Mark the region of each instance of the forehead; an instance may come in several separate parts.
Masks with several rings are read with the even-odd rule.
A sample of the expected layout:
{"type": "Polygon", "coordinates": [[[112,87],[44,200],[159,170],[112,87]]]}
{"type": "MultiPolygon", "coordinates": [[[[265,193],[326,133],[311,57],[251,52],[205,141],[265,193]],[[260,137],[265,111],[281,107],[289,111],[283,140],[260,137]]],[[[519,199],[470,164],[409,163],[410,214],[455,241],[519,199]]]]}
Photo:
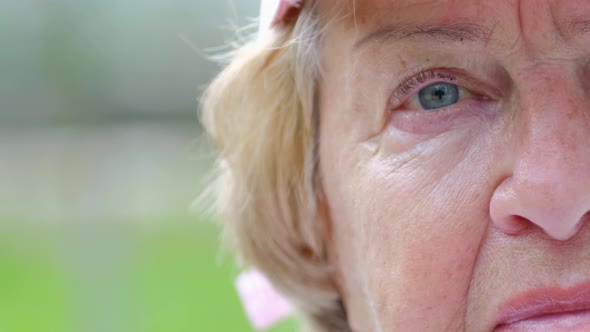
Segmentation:
{"type": "Polygon", "coordinates": [[[333,18],[334,17],[342,18],[343,22],[351,22],[362,25],[370,25],[384,22],[414,20],[414,19],[427,20],[436,17],[443,19],[446,17],[457,16],[462,16],[467,14],[478,15],[474,10],[481,10],[486,7],[485,2],[479,1],[464,1],[424,0],[349,0],[342,1],[334,0],[324,0],[320,2],[320,13],[326,13],[333,18]],[[459,12],[456,7],[462,5],[462,10],[459,12]]]}
{"type": "Polygon", "coordinates": [[[586,21],[590,16],[590,1],[581,0],[429,0],[320,0],[319,5],[321,21],[343,27],[353,28],[357,30],[369,30],[391,24],[450,24],[459,20],[471,22],[492,27],[498,24],[510,24],[517,28],[525,26],[534,22],[536,18],[550,21],[559,29],[569,29],[572,21],[586,21]]]}

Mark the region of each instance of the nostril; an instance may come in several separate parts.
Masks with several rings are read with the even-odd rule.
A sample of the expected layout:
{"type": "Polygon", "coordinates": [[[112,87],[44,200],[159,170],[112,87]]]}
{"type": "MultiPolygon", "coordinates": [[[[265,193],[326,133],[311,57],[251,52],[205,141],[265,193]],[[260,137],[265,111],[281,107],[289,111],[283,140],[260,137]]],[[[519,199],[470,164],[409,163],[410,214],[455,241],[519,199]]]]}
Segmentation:
{"type": "Polygon", "coordinates": [[[507,216],[504,224],[505,226],[504,232],[510,235],[517,235],[525,230],[533,224],[530,220],[524,217],[517,215],[510,215],[507,216]]]}
{"type": "Polygon", "coordinates": [[[512,236],[523,235],[523,233],[527,232],[533,228],[537,228],[552,239],[563,241],[568,240],[578,233],[581,228],[585,223],[585,219],[590,218],[590,212],[588,212],[576,223],[571,225],[571,227],[567,227],[567,223],[539,223],[519,215],[512,215],[506,216],[498,226],[498,228],[506,234],[512,236]]]}

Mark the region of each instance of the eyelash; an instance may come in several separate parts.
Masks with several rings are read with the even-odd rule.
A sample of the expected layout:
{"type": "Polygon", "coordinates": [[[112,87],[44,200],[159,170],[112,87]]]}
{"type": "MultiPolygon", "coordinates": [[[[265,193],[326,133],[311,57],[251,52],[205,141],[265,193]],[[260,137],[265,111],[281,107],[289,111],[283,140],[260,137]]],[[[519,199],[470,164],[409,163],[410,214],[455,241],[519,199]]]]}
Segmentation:
{"type": "Polygon", "coordinates": [[[407,95],[413,92],[418,87],[422,86],[431,80],[433,84],[435,80],[438,80],[448,82],[454,82],[458,79],[453,75],[448,73],[444,73],[436,70],[427,70],[429,71],[424,71],[407,79],[403,80],[403,82],[395,93],[392,99],[394,101],[401,101],[407,95]]]}

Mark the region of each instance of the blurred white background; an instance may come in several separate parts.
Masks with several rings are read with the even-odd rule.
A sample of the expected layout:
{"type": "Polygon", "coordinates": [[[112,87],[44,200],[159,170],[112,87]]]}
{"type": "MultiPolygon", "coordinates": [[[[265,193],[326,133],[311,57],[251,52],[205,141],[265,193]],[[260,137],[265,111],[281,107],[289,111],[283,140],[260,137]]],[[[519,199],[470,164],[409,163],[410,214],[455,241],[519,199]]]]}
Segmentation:
{"type": "Polygon", "coordinates": [[[256,1],[154,0],[108,0],[97,2],[62,0],[20,0],[4,3],[0,12],[0,143],[2,171],[0,175],[0,213],[18,218],[52,220],[57,222],[97,219],[102,220],[122,215],[143,217],[182,209],[197,195],[196,188],[205,163],[211,158],[202,151],[197,116],[198,94],[219,67],[207,58],[219,52],[234,36],[234,28],[251,22],[258,10],[256,1]]]}

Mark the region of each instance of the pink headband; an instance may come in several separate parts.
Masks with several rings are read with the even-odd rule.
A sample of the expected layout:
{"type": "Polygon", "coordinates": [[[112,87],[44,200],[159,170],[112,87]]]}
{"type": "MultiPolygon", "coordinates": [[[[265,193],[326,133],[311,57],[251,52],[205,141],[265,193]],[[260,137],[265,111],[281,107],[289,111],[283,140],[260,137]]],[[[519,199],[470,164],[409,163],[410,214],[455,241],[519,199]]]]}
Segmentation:
{"type": "Polygon", "coordinates": [[[298,10],[302,8],[304,0],[261,0],[261,9],[259,31],[260,35],[264,34],[274,27],[284,23],[285,19],[289,17],[289,15],[293,13],[294,10],[298,10]]]}

